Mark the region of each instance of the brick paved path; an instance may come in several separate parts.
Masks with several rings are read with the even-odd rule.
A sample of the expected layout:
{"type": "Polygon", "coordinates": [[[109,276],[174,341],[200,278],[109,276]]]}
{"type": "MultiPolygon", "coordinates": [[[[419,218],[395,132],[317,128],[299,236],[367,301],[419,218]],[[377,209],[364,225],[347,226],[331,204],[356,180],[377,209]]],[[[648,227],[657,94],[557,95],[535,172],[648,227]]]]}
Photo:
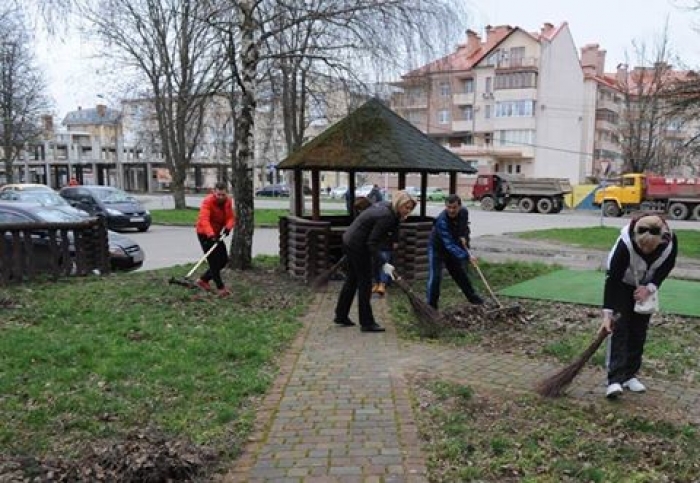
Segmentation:
{"type": "MultiPolygon", "coordinates": [[[[361,333],[358,328],[341,328],[332,324],[334,306],[340,286],[332,284],[326,292],[318,294],[305,319],[305,328],[282,361],[282,370],[258,413],[257,427],[243,455],[225,478],[227,482],[317,482],[410,483],[427,482],[425,457],[421,449],[405,376],[422,372],[467,385],[518,393],[530,392],[534,383],[560,367],[513,355],[491,353],[475,348],[457,348],[399,341],[388,313],[386,300],[373,300],[375,318],[388,329],[385,334],[361,333]]],[[[700,423],[700,391],[697,387],[647,380],[651,390],[634,404],[644,405],[653,398],[661,408],[667,405],[685,412],[689,421],[700,423]]],[[[569,397],[589,399],[605,404],[602,394],[603,372],[588,368],[576,380],[569,397]]]]}

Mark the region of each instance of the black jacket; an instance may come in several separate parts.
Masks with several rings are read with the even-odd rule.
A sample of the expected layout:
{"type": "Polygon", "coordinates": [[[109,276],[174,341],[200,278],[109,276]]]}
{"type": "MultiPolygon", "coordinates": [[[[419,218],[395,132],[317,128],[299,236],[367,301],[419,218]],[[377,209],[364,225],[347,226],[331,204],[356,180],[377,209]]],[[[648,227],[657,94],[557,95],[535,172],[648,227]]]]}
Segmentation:
{"type": "Polygon", "coordinates": [[[398,214],[394,212],[389,202],[379,202],[369,207],[357,217],[343,234],[343,244],[352,251],[358,253],[366,252],[372,256],[375,265],[381,263],[379,255],[381,249],[391,243],[391,239],[397,236],[400,220],[398,214]]]}

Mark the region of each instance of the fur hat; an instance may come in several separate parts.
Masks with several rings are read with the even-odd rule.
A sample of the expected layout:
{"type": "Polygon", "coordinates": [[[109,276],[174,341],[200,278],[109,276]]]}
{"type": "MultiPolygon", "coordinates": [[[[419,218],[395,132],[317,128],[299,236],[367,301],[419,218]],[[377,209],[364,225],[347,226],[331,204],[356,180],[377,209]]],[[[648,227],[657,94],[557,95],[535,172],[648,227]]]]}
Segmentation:
{"type": "Polygon", "coordinates": [[[399,207],[407,203],[411,203],[412,205],[411,209],[414,209],[417,204],[416,199],[412,198],[410,194],[405,191],[398,191],[393,195],[392,200],[392,207],[394,211],[398,213],[399,207]]]}

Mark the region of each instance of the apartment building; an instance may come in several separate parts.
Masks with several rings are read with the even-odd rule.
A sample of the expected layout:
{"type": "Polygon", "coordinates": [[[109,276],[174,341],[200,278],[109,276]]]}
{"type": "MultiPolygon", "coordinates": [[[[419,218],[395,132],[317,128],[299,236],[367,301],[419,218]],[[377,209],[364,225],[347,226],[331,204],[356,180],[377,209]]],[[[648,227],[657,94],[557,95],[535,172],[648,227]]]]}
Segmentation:
{"type": "Polygon", "coordinates": [[[472,30],[467,30],[467,39],[451,54],[404,75],[398,84],[404,91],[392,99],[393,108],[420,129],[441,142],[482,173],[496,172],[537,177],[564,177],[576,184],[582,182],[591,170],[590,156],[583,150],[584,102],[583,75],[576,48],[567,23],[557,26],[546,22],[538,32],[529,32],[517,26],[487,26],[484,38],[472,30]]]}
{"type": "Polygon", "coordinates": [[[700,166],[692,145],[700,127],[700,122],[692,119],[682,119],[667,112],[667,89],[672,89],[676,81],[683,81],[694,75],[692,71],[678,70],[661,61],[649,66],[636,66],[630,69],[626,64],[618,64],[616,71],[605,73],[605,52],[596,44],[589,44],[581,48],[581,64],[584,72],[586,115],[584,135],[584,143],[588,152],[592,153],[592,173],[594,178],[610,177],[631,169],[631,159],[642,154],[629,147],[635,144],[648,158],[648,170],[681,176],[697,175],[700,166]],[[635,137],[641,138],[637,143],[626,142],[635,137]]]}

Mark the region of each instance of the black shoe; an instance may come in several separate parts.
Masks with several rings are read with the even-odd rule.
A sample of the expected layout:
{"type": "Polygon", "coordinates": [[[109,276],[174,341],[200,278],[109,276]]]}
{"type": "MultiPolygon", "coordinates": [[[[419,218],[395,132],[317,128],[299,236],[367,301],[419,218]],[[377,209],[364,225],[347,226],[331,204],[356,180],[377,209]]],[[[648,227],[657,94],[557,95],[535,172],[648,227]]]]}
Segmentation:
{"type": "Polygon", "coordinates": [[[343,320],[337,319],[334,320],[334,323],[340,326],[345,327],[355,326],[356,325],[353,321],[348,318],[347,318],[343,320]]]}
{"type": "Polygon", "coordinates": [[[473,305],[482,305],[485,303],[484,299],[477,295],[474,295],[468,298],[469,302],[473,305]]]}
{"type": "Polygon", "coordinates": [[[361,329],[362,332],[384,332],[385,328],[375,323],[374,324],[366,326],[362,326],[361,329]]]}

